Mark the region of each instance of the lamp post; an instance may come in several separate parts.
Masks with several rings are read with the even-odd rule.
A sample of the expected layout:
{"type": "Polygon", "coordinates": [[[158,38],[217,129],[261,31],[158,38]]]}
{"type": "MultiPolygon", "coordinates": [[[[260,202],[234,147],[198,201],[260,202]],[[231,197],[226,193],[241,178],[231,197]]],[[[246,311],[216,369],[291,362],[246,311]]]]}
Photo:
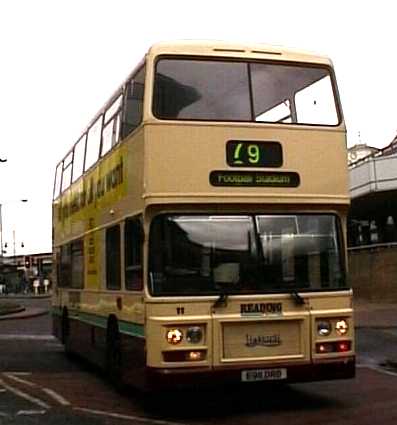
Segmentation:
{"type": "Polygon", "coordinates": [[[3,264],[3,253],[4,255],[3,246],[3,233],[2,216],[2,205],[0,202],[0,247],[1,253],[0,251],[1,264],[3,264]]]}
{"type": "MultiPolygon", "coordinates": [[[[0,254],[1,264],[3,264],[4,256],[3,233],[3,227],[2,210],[2,206],[5,204],[0,203],[0,254]]],[[[24,202],[24,203],[28,201],[27,199],[20,199],[19,202],[24,202]]]]}

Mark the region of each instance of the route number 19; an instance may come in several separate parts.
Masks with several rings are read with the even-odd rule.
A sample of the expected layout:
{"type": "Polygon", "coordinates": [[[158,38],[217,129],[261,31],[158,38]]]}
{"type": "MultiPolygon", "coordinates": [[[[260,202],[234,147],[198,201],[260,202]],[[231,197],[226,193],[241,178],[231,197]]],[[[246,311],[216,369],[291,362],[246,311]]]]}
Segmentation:
{"type": "Polygon", "coordinates": [[[277,142],[237,141],[229,141],[226,146],[226,150],[227,162],[229,166],[238,167],[280,167],[282,164],[282,151],[281,144],[277,142]]]}
{"type": "Polygon", "coordinates": [[[260,149],[258,145],[251,144],[245,147],[242,143],[238,143],[236,147],[235,148],[233,157],[235,166],[236,165],[243,165],[244,163],[242,159],[242,149],[246,149],[245,155],[250,164],[258,164],[260,159],[260,149]]]}

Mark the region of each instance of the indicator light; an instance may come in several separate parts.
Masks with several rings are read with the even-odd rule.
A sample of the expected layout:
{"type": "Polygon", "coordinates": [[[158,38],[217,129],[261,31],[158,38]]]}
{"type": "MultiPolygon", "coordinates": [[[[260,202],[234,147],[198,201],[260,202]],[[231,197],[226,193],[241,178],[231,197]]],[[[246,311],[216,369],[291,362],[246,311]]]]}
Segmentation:
{"type": "Polygon", "coordinates": [[[198,361],[202,360],[203,356],[203,352],[201,351],[190,351],[188,354],[188,359],[191,361],[198,361]]]}
{"type": "Polygon", "coordinates": [[[173,351],[165,351],[161,354],[163,354],[163,358],[165,362],[194,362],[206,360],[206,350],[189,351],[187,350],[175,350],[173,351]]]}

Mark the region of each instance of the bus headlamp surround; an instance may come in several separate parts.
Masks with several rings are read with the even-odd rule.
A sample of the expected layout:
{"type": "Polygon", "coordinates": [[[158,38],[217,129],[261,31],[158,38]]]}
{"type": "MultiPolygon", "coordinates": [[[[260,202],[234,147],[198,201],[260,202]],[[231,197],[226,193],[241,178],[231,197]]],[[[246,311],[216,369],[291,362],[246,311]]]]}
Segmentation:
{"type": "Polygon", "coordinates": [[[183,339],[183,334],[181,330],[177,328],[173,328],[175,329],[169,329],[166,334],[166,338],[169,344],[176,345],[180,343],[183,339]]]}
{"type": "Polygon", "coordinates": [[[331,322],[326,320],[323,320],[317,323],[317,331],[319,336],[329,336],[332,330],[332,326],[331,322]]]}
{"type": "Polygon", "coordinates": [[[202,342],[201,341],[203,337],[203,332],[201,328],[201,327],[198,326],[188,327],[186,334],[186,340],[190,343],[196,344],[200,342],[202,342]]]}

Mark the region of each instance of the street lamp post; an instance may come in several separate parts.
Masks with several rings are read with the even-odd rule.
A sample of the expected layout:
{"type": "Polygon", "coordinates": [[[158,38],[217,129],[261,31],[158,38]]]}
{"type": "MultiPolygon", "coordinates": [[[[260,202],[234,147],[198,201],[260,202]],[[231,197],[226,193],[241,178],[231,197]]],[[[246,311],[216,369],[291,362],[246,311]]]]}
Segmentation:
{"type": "Polygon", "coordinates": [[[3,246],[3,233],[2,216],[2,205],[0,202],[0,247],[1,251],[0,253],[1,263],[3,263],[3,253],[4,255],[3,246]]]}
{"type": "MultiPolygon", "coordinates": [[[[0,203],[0,258],[1,262],[0,263],[3,264],[4,256],[3,234],[3,227],[2,210],[2,206],[5,204],[0,203]]],[[[29,200],[25,199],[21,199],[18,201],[22,202],[26,202],[29,200]]]]}

